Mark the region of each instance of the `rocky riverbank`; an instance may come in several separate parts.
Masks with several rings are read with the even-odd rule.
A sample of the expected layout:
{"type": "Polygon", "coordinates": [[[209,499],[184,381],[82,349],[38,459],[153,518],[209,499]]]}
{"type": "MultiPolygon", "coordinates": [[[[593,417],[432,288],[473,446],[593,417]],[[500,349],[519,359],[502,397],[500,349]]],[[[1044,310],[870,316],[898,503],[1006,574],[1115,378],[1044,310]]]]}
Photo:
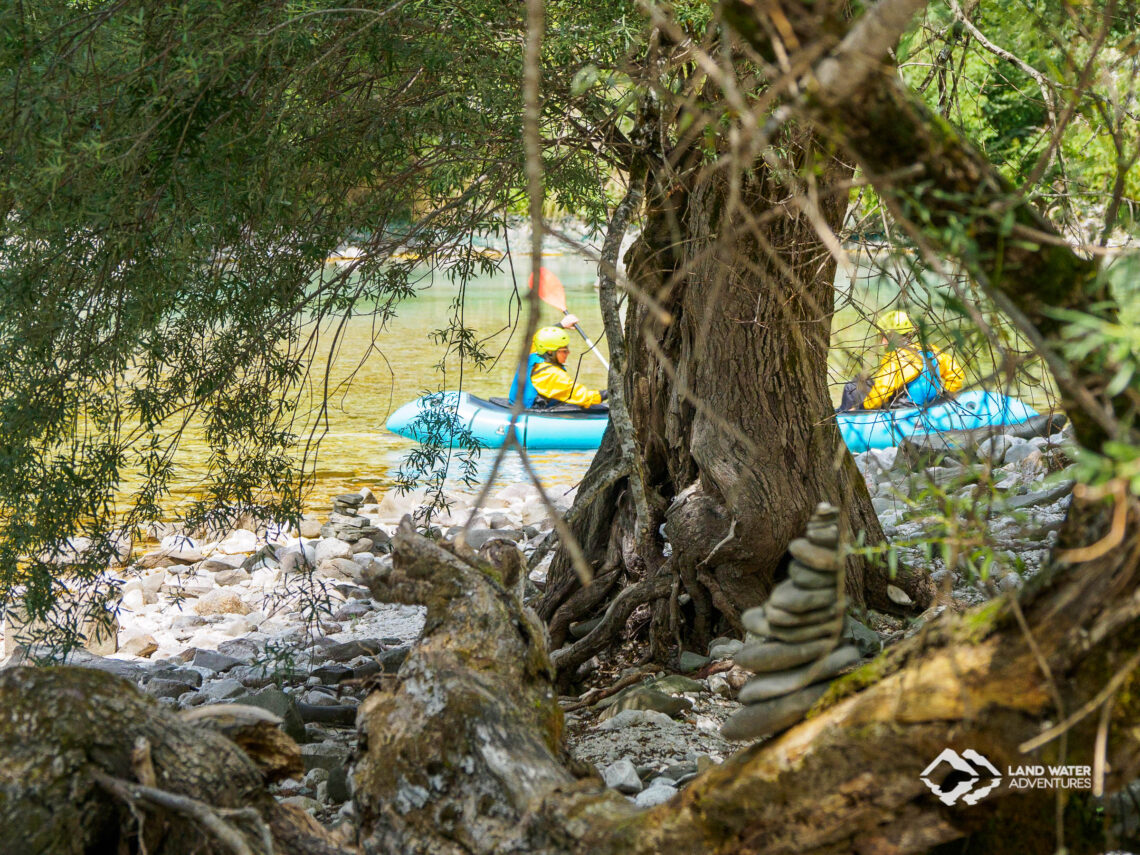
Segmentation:
{"type": "MultiPolygon", "coordinates": [[[[187,710],[207,704],[243,704],[269,710],[301,745],[305,770],[276,784],[278,795],[329,821],[352,815],[350,763],[355,746],[355,711],[374,681],[395,673],[423,626],[420,609],[376,603],[362,583],[365,571],[390,564],[389,540],[399,520],[418,505],[419,496],[374,495],[367,489],[333,498],[327,514],[306,517],[297,532],[268,527],[235,530],[210,541],[172,530],[130,564],[110,571],[119,584],[118,636],[74,657],[75,663],[122,674],[165,705],[187,710]]],[[[929,570],[946,595],[918,619],[873,613],[858,615],[845,635],[863,658],[875,654],[881,646],[914,631],[944,609],[963,607],[1020,585],[1037,571],[1065,515],[1072,483],[1064,479],[1068,458],[1063,435],[1044,439],[994,437],[967,451],[909,447],[856,455],[897,560],[929,570]]],[[[602,690],[594,697],[564,699],[572,754],[599,769],[609,784],[647,806],[667,799],[708,764],[717,763],[738,747],[721,737],[722,723],[741,707],[736,695],[751,675],[731,659],[748,639],[720,638],[706,650],[682,654],[679,675],[630,669],[609,676],[626,684],[620,692],[602,690]]],[[[534,487],[514,484],[495,493],[471,521],[464,538],[475,549],[491,539],[508,539],[529,556],[551,533],[534,487]]],[[[456,497],[449,513],[435,520],[441,536],[455,538],[470,515],[470,498],[456,497]]],[[[23,653],[13,636],[4,638],[8,665],[20,662],[23,653]]],[[[549,556],[530,575],[541,588],[549,556]]],[[[559,499],[565,510],[573,497],[559,499]]]]}

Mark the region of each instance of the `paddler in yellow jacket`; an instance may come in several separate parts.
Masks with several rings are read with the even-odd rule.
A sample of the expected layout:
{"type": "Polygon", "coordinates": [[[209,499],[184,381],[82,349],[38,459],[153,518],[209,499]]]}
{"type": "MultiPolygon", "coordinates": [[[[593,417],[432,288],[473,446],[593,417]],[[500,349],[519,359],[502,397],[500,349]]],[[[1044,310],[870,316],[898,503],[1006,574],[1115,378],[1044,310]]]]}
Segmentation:
{"type": "MultiPolygon", "coordinates": [[[[574,315],[566,315],[561,322],[562,327],[546,327],[538,330],[533,338],[532,351],[527,365],[523,395],[524,406],[528,408],[548,406],[566,403],[585,408],[601,403],[609,396],[606,390],[596,391],[576,383],[564,367],[570,353],[568,329],[573,327],[578,321],[574,315]]],[[[518,378],[516,375],[509,398],[512,404],[517,400],[518,378]]]]}
{"type": "Polygon", "coordinates": [[[840,411],[884,409],[901,406],[926,407],[960,390],[965,380],[964,371],[952,355],[931,345],[918,343],[916,327],[905,312],[893,311],[880,316],[876,323],[882,334],[881,345],[887,349],[878,368],[870,379],[870,388],[863,395],[856,380],[845,385],[840,411]]]}

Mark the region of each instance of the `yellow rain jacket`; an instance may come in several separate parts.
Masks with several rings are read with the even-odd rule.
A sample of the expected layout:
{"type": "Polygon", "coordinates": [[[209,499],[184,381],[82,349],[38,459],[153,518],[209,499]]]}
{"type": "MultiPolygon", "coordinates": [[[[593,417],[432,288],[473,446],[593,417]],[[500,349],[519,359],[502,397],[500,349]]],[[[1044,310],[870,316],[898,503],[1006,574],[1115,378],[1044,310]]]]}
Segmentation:
{"type": "Polygon", "coordinates": [[[923,356],[923,350],[934,357],[938,371],[938,380],[944,392],[951,394],[961,390],[965,377],[964,371],[951,354],[943,352],[932,346],[921,348],[911,345],[905,345],[886,354],[872,379],[872,386],[863,403],[863,409],[878,409],[890,406],[895,397],[928,369],[923,356]]]}
{"type": "Polygon", "coordinates": [[[529,378],[538,394],[544,398],[586,407],[601,403],[602,399],[599,392],[574,383],[572,378],[564,368],[543,361],[535,365],[529,378]]]}

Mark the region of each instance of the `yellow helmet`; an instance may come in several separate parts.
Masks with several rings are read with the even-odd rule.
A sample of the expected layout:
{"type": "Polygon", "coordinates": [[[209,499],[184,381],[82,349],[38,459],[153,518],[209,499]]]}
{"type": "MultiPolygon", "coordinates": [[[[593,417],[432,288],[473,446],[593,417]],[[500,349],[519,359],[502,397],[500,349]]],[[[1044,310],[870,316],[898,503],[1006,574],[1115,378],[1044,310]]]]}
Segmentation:
{"type": "Polygon", "coordinates": [[[536,332],[533,339],[532,352],[539,354],[545,354],[568,346],[570,340],[567,331],[560,327],[543,327],[536,332]]]}
{"type": "Polygon", "coordinates": [[[911,336],[915,331],[915,326],[906,313],[902,311],[893,311],[881,314],[876,320],[876,324],[880,331],[885,335],[893,333],[901,337],[911,336]]]}

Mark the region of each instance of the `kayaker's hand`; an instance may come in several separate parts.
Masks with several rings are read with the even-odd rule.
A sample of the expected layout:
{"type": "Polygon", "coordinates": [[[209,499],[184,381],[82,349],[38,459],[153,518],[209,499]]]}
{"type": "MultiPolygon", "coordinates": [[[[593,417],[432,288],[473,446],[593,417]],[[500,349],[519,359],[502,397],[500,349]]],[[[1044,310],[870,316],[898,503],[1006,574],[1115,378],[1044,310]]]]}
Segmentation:
{"type": "Polygon", "coordinates": [[[568,330],[573,328],[579,323],[579,319],[575,316],[571,314],[566,314],[560,322],[560,324],[563,328],[568,330]]]}
{"type": "Polygon", "coordinates": [[[608,390],[601,390],[599,394],[602,402],[607,400],[609,396],[608,390]]]}

